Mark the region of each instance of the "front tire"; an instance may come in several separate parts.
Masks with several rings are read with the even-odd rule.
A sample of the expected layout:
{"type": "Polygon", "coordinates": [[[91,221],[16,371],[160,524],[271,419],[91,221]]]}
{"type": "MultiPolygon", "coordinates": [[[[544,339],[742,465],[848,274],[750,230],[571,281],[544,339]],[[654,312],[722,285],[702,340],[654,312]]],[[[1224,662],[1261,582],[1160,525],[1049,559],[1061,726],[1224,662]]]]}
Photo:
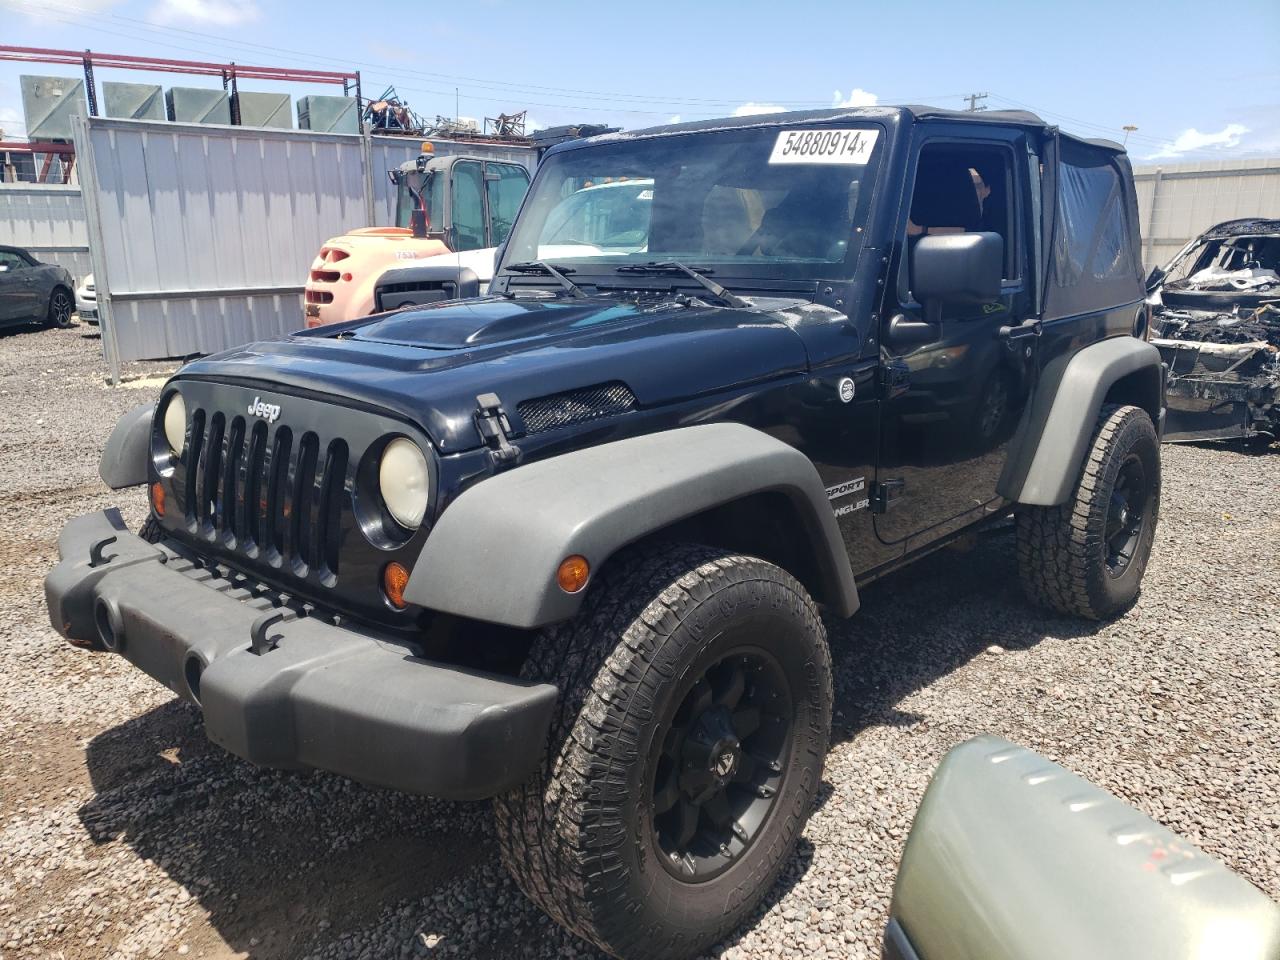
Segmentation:
{"type": "Polygon", "coordinates": [[[575,619],[542,633],[530,654],[526,676],[558,683],[562,691],[542,769],[529,783],[494,801],[502,859],[524,892],[563,926],[618,958],[637,959],[691,957],[735,929],[768,891],[787,862],[811,809],[828,743],[832,697],[831,667],[825,632],[813,601],[791,576],[761,560],[692,545],[635,553],[606,568],[575,619]]]}
{"type": "Polygon", "coordinates": [[[1151,552],[1159,513],[1160,489],[1159,441],[1149,414],[1137,407],[1108,405],[1101,411],[1096,432],[1071,499],[1057,507],[1026,507],[1017,516],[1018,567],[1024,590],[1034,603],[1058,612],[1099,621],[1119,613],[1135,602],[1151,552]]]}

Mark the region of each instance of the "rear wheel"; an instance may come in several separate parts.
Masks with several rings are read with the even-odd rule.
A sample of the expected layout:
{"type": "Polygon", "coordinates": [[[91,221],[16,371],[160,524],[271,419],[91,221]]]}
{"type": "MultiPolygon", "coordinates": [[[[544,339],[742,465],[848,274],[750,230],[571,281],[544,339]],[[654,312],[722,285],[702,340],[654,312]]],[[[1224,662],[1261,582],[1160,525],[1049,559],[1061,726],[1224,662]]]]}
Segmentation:
{"type": "Polygon", "coordinates": [[[617,957],[636,960],[693,956],[734,929],[777,880],[808,817],[827,748],[831,710],[831,673],[825,633],[813,602],[794,579],[768,562],[694,546],[677,546],[631,556],[605,570],[576,619],[542,634],[531,653],[527,676],[556,682],[562,690],[542,771],[528,783],[494,802],[504,863],[527,894],[563,926],[617,957]]]}
{"type": "Polygon", "coordinates": [[[71,318],[73,310],[73,300],[69,291],[61,287],[54,289],[50,299],[46,317],[46,324],[51,327],[67,328],[71,326],[71,318]]]}
{"type": "Polygon", "coordinates": [[[1027,507],[1018,513],[1017,532],[1019,570],[1025,592],[1036,603],[1059,612],[1097,620],[1119,613],[1136,599],[1151,552],[1159,511],[1160,489],[1159,439],[1148,413],[1134,406],[1105,406],[1072,497],[1059,507],[1027,507]]]}

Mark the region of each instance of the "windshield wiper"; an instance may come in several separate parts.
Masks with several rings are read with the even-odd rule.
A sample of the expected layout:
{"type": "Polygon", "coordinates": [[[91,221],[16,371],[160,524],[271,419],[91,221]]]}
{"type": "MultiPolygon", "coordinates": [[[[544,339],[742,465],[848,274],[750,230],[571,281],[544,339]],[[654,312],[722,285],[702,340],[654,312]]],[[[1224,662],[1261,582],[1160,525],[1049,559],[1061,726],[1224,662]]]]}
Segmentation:
{"type": "Polygon", "coordinates": [[[541,260],[535,260],[504,265],[504,269],[520,273],[545,273],[554,279],[575,298],[584,298],[588,296],[582,288],[566,276],[564,272],[541,260]]]}
{"type": "Polygon", "coordinates": [[[673,260],[643,264],[631,264],[619,266],[616,272],[623,273],[656,274],[679,272],[693,279],[728,306],[741,309],[750,307],[748,303],[735,295],[720,284],[694,269],[680,262],[673,260]]]}

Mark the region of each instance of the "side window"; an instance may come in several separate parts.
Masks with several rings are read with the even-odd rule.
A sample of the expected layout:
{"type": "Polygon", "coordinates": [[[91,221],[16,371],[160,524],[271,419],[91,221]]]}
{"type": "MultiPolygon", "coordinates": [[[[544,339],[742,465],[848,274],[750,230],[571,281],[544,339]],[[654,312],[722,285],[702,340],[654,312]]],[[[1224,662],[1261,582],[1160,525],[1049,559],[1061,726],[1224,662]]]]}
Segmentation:
{"type": "Polygon", "coordinates": [[[1084,165],[1073,164],[1065,160],[1059,164],[1058,243],[1055,253],[1056,278],[1060,286],[1072,286],[1086,276],[1093,280],[1104,281],[1133,274],[1135,270],[1130,253],[1124,207],[1124,196],[1118,171],[1110,164],[1084,165]]]}
{"type": "Polygon", "coordinates": [[[530,182],[527,170],[521,165],[489,162],[486,168],[486,185],[490,218],[491,244],[496,246],[502,243],[509,234],[520,205],[530,182]]]}
{"type": "Polygon", "coordinates": [[[461,161],[453,166],[453,187],[452,232],[453,248],[459,252],[486,247],[482,167],[478,161],[461,161]]]}
{"type": "Polygon", "coordinates": [[[6,272],[10,272],[24,268],[28,265],[24,259],[14,252],[0,250],[0,270],[6,272]]]}
{"type": "Polygon", "coordinates": [[[1008,148],[992,144],[966,144],[948,142],[927,144],[922,149],[918,163],[907,228],[907,237],[909,248],[923,236],[970,232],[995,232],[1004,240],[1005,265],[1003,279],[1012,283],[1020,278],[1023,260],[1020,249],[1019,195],[1013,173],[1013,154],[1008,148]]]}

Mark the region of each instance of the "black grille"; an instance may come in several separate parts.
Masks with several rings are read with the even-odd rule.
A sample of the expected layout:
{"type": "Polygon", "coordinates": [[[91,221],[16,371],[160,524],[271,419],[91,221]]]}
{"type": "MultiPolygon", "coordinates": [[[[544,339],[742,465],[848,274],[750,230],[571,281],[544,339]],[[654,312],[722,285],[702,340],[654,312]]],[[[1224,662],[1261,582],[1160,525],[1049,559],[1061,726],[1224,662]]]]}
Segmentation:
{"type": "Polygon", "coordinates": [[[187,526],[207,541],[219,543],[223,548],[285,568],[304,579],[313,573],[322,581],[332,582],[338,573],[342,513],[348,506],[345,490],[349,461],[348,445],[340,438],[323,443],[317,433],[309,430],[296,435],[284,424],[271,431],[265,421],[199,409],[192,412],[188,460],[195,468],[186,471],[184,498],[187,526]]]}
{"type": "Polygon", "coordinates": [[[518,404],[517,411],[529,435],[574,424],[591,421],[624,413],[636,407],[636,399],[628,387],[620,382],[612,382],[524,401],[518,404]]]}

